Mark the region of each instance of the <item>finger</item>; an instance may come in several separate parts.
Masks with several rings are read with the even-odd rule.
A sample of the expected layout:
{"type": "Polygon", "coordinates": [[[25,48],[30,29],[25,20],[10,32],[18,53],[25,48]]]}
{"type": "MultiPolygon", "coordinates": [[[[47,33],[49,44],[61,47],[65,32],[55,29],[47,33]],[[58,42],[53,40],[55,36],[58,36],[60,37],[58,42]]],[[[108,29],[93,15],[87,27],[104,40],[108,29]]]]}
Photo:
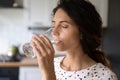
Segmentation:
{"type": "Polygon", "coordinates": [[[45,38],[45,37],[40,36],[40,38],[43,42],[44,40],[43,44],[45,47],[45,49],[47,53],[45,54],[49,54],[47,55],[52,56],[50,54],[54,55],[53,54],[54,52],[52,48],[50,47],[53,47],[49,45],[45,38]]]}
{"type": "Polygon", "coordinates": [[[47,54],[48,56],[47,51],[44,44],[43,39],[42,41],[41,37],[37,36],[34,36],[32,40],[33,41],[40,51],[42,56],[47,56],[47,54]]]}
{"type": "Polygon", "coordinates": [[[45,37],[39,36],[35,36],[36,38],[37,39],[42,43],[44,47],[47,52],[51,53],[51,49],[53,52],[52,45],[52,43],[51,45],[49,41],[45,41],[49,39],[46,38],[45,40],[45,37]]]}
{"type": "Polygon", "coordinates": [[[40,36],[35,36],[34,38],[36,43],[38,43],[36,44],[40,46],[44,49],[42,50],[46,50],[46,46],[47,46],[44,40],[44,38],[43,40],[40,36]]]}
{"type": "Polygon", "coordinates": [[[38,50],[38,48],[35,44],[34,42],[30,43],[32,44],[33,51],[36,55],[38,57],[39,56],[40,58],[41,54],[40,50],[38,50]]]}
{"type": "Polygon", "coordinates": [[[41,36],[41,37],[45,42],[47,46],[51,52],[48,52],[53,54],[54,53],[54,49],[52,44],[48,38],[46,36],[42,35],[41,36]]]}
{"type": "Polygon", "coordinates": [[[34,52],[36,55],[38,62],[39,65],[41,63],[44,62],[44,60],[43,56],[40,51],[38,47],[36,46],[34,42],[32,42],[32,44],[34,52]]]}
{"type": "Polygon", "coordinates": [[[41,35],[42,39],[43,37],[44,39],[45,40],[47,44],[52,45],[51,41],[44,35],[41,35]]]}
{"type": "Polygon", "coordinates": [[[40,41],[42,44],[46,44],[45,41],[41,40],[41,36],[37,35],[36,35],[33,37],[37,39],[36,40],[40,41]]]}

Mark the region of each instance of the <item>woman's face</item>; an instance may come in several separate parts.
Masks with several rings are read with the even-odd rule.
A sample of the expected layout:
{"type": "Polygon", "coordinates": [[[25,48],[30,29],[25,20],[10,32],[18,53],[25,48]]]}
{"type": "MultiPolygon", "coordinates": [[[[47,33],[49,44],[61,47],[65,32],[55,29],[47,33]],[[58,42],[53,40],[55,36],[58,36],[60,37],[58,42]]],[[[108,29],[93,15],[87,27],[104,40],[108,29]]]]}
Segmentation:
{"type": "Polygon", "coordinates": [[[77,26],[66,13],[63,9],[62,10],[61,8],[57,10],[53,18],[52,25],[53,23],[53,28],[52,35],[54,39],[56,44],[55,45],[56,50],[61,51],[63,51],[74,50],[80,46],[80,33],[77,26]]]}

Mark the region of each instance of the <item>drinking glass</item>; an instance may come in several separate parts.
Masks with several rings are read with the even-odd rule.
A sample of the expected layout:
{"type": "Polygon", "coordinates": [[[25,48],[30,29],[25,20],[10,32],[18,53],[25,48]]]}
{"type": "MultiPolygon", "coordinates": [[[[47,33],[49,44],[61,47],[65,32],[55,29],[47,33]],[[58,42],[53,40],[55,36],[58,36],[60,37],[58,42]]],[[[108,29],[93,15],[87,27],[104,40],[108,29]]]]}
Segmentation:
{"type": "MultiPolygon", "coordinates": [[[[36,57],[36,55],[33,51],[33,49],[31,45],[31,42],[27,42],[29,43],[25,43],[23,46],[23,50],[25,55],[29,57],[34,58],[36,57]]],[[[44,35],[50,40],[53,45],[54,43],[54,41],[51,34],[53,28],[49,28],[48,30],[41,34],[44,35]]]]}

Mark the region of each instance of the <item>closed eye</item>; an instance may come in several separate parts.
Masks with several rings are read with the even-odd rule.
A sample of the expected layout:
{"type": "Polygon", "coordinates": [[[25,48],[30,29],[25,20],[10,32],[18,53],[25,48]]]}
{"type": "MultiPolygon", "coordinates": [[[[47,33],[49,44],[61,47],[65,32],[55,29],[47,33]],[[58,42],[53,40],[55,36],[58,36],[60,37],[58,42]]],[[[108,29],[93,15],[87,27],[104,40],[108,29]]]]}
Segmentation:
{"type": "Polygon", "coordinates": [[[61,25],[63,29],[64,28],[68,28],[68,25],[61,25]]]}

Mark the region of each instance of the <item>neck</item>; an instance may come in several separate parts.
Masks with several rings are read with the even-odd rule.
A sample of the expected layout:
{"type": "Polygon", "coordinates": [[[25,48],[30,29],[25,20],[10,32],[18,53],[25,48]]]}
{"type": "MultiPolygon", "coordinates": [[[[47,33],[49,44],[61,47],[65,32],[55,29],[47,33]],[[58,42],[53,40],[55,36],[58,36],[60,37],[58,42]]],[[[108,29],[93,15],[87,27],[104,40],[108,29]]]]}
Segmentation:
{"type": "Polygon", "coordinates": [[[61,67],[66,70],[73,71],[84,69],[93,65],[94,63],[95,65],[95,61],[93,60],[86,54],[81,50],[75,50],[73,51],[68,51],[65,57],[61,63],[61,67]]]}

